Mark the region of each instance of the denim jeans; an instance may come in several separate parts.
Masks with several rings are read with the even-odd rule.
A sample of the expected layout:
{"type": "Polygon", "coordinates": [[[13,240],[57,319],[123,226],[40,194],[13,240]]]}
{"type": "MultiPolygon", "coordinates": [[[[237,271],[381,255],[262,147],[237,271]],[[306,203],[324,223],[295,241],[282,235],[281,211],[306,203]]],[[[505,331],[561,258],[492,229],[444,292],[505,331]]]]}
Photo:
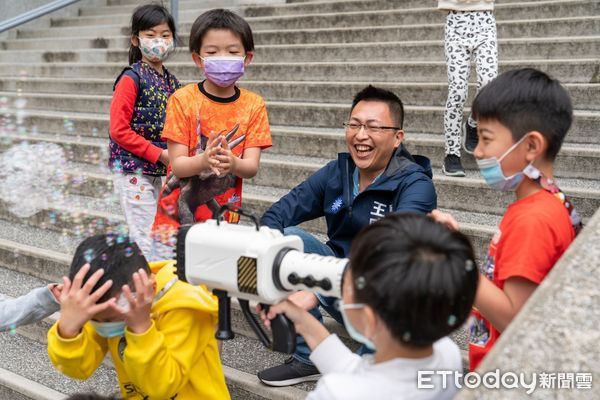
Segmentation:
{"type": "MultiPolygon", "coordinates": [[[[284,229],[284,235],[294,235],[298,236],[302,239],[304,246],[304,252],[317,254],[325,256],[336,256],[331,248],[325,244],[321,242],[311,234],[298,227],[289,227],[284,229]]],[[[335,320],[339,323],[343,325],[343,320],[341,314],[336,306],[337,298],[317,295],[319,302],[318,306],[308,311],[322,323],[323,319],[319,307],[320,306],[335,320]]],[[[309,358],[311,352],[303,337],[299,335],[297,335],[296,349],[293,357],[297,360],[305,364],[313,365],[309,358]]],[[[372,352],[363,345],[357,351],[358,354],[364,354],[372,352]]]]}

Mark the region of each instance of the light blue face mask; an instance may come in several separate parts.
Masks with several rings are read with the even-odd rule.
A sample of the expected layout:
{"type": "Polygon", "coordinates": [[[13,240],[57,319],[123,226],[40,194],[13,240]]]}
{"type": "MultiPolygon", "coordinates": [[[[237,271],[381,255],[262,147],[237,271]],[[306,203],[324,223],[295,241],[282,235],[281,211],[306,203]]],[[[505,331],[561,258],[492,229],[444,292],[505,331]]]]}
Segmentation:
{"type": "Polygon", "coordinates": [[[89,321],[99,336],[106,338],[118,337],[119,336],[124,336],[126,324],[125,321],[105,322],[99,322],[91,320],[89,321]]]}
{"type": "MultiPolygon", "coordinates": [[[[502,169],[501,161],[521,143],[527,136],[524,136],[504,153],[500,158],[494,157],[480,160],[476,160],[478,166],[481,174],[488,185],[495,189],[503,191],[515,191],[524,178],[524,171],[520,171],[509,177],[505,176],[502,169]]],[[[532,165],[530,163],[526,169],[532,165]]]]}
{"type": "Polygon", "coordinates": [[[343,319],[344,325],[350,337],[358,342],[363,344],[372,351],[376,351],[375,344],[371,340],[367,338],[356,329],[350,321],[350,320],[344,310],[351,309],[359,309],[365,307],[366,305],[361,303],[353,304],[343,304],[341,301],[339,304],[339,309],[343,319]]]}

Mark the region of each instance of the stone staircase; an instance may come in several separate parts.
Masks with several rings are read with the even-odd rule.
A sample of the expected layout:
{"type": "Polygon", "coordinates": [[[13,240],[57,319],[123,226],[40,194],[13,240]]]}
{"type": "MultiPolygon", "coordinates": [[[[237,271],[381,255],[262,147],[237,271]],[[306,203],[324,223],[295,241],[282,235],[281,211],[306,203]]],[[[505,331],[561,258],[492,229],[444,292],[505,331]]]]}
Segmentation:
{"type": "MultiPolygon", "coordinates": [[[[244,206],[257,214],[345,148],[341,123],[346,120],[352,96],[369,82],[397,92],[406,105],[406,146],[413,152],[431,157],[440,207],[453,213],[481,255],[511,197],[489,189],[481,179],[471,156],[463,155],[467,178],[447,178],[440,173],[443,156],[443,114],[447,88],[443,48],[443,14],[435,10],[435,1],[409,0],[290,1],[279,4],[243,6],[235,1],[180,1],[180,6],[180,46],[165,65],[185,83],[202,79],[185,46],[193,20],[207,8],[224,5],[244,15],[253,27],[257,46],[255,59],[240,85],[260,93],[266,98],[275,146],[263,155],[259,174],[244,185],[244,206]]],[[[54,143],[64,147],[70,161],[66,168],[68,187],[65,204],[49,207],[28,218],[18,218],[0,201],[0,293],[13,297],[65,275],[77,241],[90,232],[117,226],[125,221],[112,194],[112,180],[105,166],[108,130],[108,111],[113,80],[126,63],[127,25],[137,0],[107,0],[104,7],[81,7],[79,17],[53,19],[49,28],[15,30],[10,38],[0,42],[0,152],[17,142],[54,143]]],[[[501,71],[531,65],[561,79],[572,95],[575,108],[575,122],[560,153],[556,173],[562,188],[570,195],[586,221],[600,205],[600,137],[600,6],[598,0],[497,0],[497,16],[501,71]]],[[[52,368],[46,356],[45,333],[56,317],[0,336],[0,399],[58,399],[65,394],[93,389],[104,394],[114,392],[117,384],[108,359],[88,382],[70,381],[52,368]]],[[[248,330],[236,308],[234,315],[235,340],[224,343],[223,362],[232,396],[239,399],[302,399],[312,385],[275,389],[262,386],[255,377],[256,371],[282,361],[285,357],[262,348],[248,330]]],[[[314,233],[324,234],[324,222],[318,219],[304,225],[314,233]]],[[[464,330],[454,336],[463,351],[466,347],[464,330]]],[[[328,319],[327,324],[347,340],[347,334],[328,319]]]]}

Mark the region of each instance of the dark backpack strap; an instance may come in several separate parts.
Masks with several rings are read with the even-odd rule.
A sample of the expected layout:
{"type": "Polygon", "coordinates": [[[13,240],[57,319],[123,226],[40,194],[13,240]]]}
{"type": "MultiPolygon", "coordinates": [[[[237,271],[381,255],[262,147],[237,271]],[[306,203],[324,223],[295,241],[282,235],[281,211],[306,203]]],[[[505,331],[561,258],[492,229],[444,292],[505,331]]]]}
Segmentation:
{"type": "Polygon", "coordinates": [[[113,92],[115,89],[117,84],[123,76],[127,76],[131,77],[134,81],[138,90],[138,94],[139,96],[140,82],[140,77],[137,72],[135,72],[130,66],[123,69],[116,79],[113,85],[113,92]]]}

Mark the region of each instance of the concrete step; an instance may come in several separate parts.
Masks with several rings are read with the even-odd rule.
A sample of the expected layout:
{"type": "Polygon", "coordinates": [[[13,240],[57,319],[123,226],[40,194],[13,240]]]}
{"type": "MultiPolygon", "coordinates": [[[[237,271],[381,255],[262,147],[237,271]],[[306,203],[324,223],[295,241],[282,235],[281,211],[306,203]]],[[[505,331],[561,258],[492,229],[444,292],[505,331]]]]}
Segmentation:
{"type": "MultiPolygon", "coordinates": [[[[347,151],[343,132],[331,130],[313,130],[304,128],[272,127],[272,135],[274,139],[274,146],[268,150],[267,156],[272,155],[278,158],[285,157],[313,157],[325,160],[330,158],[339,152],[347,151]]],[[[64,147],[68,160],[77,163],[83,163],[97,166],[106,165],[108,157],[107,134],[103,131],[101,137],[96,138],[90,137],[79,138],[61,137],[51,134],[38,133],[33,135],[5,134],[5,143],[0,145],[0,151],[15,143],[26,141],[32,143],[54,143],[64,147]]],[[[560,178],[570,178],[594,180],[598,178],[596,168],[600,163],[600,145],[582,145],[572,144],[567,142],[562,147],[555,164],[555,177],[560,178]]],[[[404,143],[412,153],[427,156],[435,169],[441,169],[444,156],[444,140],[441,134],[411,134],[406,137],[404,143]]],[[[473,157],[467,154],[463,154],[462,163],[467,170],[477,171],[478,169],[473,157]]]]}
{"type": "MultiPolygon", "coordinates": [[[[305,82],[285,81],[278,82],[245,80],[240,82],[240,86],[260,94],[266,100],[329,103],[335,103],[343,99],[352,99],[355,94],[365,87],[370,84],[390,90],[397,94],[402,100],[405,105],[434,106],[445,106],[448,88],[445,82],[417,83],[359,82],[327,82],[309,81],[305,82]]],[[[18,78],[7,78],[0,79],[0,91],[6,92],[53,93],[98,95],[111,95],[114,82],[113,78],[96,79],[92,78],[75,79],[69,78],[38,78],[34,77],[18,78]]],[[[576,109],[583,110],[600,110],[600,104],[597,100],[600,96],[600,84],[564,84],[571,96],[576,109]]],[[[474,99],[475,95],[476,84],[472,82],[469,86],[469,100],[474,99]]],[[[198,81],[182,81],[183,85],[198,81]]]]}
{"type": "MultiPolygon", "coordinates": [[[[262,45],[256,47],[255,58],[261,62],[289,62],[299,60],[316,62],[338,61],[361,61],[365,60],[376,61],[392,60],[397,61],[445,61],[443,40],[430,40],[428,41],[378,42],[368,43],[332,44],[262,45]]],[[[499,51],[510,59],[528,59],[579,58],[600,56],[600,36],[564,37],[499,39],[499,51]]],[[[22,50],[17,48],[19,44],[31,45],[31,41],[27,42],[17,41],[11,43],[10,49],[0,53],[0,62],[9,62],[16,60],[35,63],[46,62],[71,62],[92,63],[115,62],[127,60],[128,50],[87,49],[89,43],[81,43],[86,48],[78,49],[71,47],[67,50],[48,51],[47,48],[22,50]]],[[[188,48],[180,47],[169,58],[169,62],[189,62],[191,58],[188,48]]]]}
{"type": "MultiPolygon", "coordinates": [[[[434,7],[424,8],[412,8],[406,9],[401,7],[382,11],[377,9],[366,11],[340,12],[276,16],[252,17],[246,18],[253,29],[274,29],[283,28],[292,29],[311,28],[327,26],[332,27],[368,26],[378,25],[441,23],[445,16],[434,7]]],[[[522,19],[539,18],[550,18],[560,15],[564,17],[574,17],[590,15],[598,15],[598,4],[593,0],[563,0],[559,1],[543,1],[532,3],[527,2],[506,4],[498,4],[494,13],[498,19],[507,19],[517,17],[522,19]]],[[[83,26],[109,24],[118,24],[125,25],[129,23],[131,17],[130,13],[109,15],[87,16],[51,19],[51,26],[83,26]]],[[[185,23],[193,22],[199,14],[182,13],[180,20],[185,23]]]]}
{"type": "MultiPolygon", "coordinates": [[[[256,45],[281,44],[346,43],[402,41],[418,39],[424,40],[439,40],[443,38],[444,23],[408,25],[408,24],[381,25],[340,28],[326,27],[299,29],[253,30],[256,45]]],[[[68,37],[75,48],[84,46],[88,48],[125,48],[129,46],[129,29],[127,24],[112,24],[69,27],[58,27],[31,29],[17,29],[16,40],[35,39],[27,48],[33,48],[35,43],[44,43],[37,48],[49,48],[50,41],[68,37]]],[[[600,16],[567,17],[539,19],[524,19],[514,18],[497,21],[498,38],[521,38],[592,35],[600,30],[600,16]]],[[[180,46],[186,48],[192,23],[182,23],[179,27],[180,46]]],[[[7,40],[1,43],[9,49],[11,43],[16,42],[7,40]]]]}
{"type": "MultiPolygon", "coordinates": [[[[90,392],[95,391],[101,394],[108,395],[115,394],[118,390],[118,385],[114,371],[103,365],[86,381],[77,381],[66,377],[53,367],[48,358],[46,345],[18,334],[2,333],[0,337],[0,345],[3,350],[0,354],[0,368],[14,374],[11,379],[13,383],[18,379],[15,375],[50,389],[50,393],[42,393],[42,396],[23,396],[22,399],[42,398],[60,398],[57,393],[70,394],[81,392],[90,392]]],[[[1,384],[5,389],[10,384],[1,384]]],[[[12,399],[15,397],[2,397],[6,399],[12,399]]]]}
{"type": "MultiPolygon", "coordinates": [[[[263,5],[250,4],[236,6],[235,2],[230,1],[226,7],[240,13],[243,17],[264,16],[273,16],[307,14],[357,11],[384,10],[392,9],[401,7],[406,8],[418,8],[423,6],[422,0],[396,0],[392,1],[386,0],[369,1],[355,0],[350,1],[346,0],[342,1],[315,1],[299,3],[282,3],[263,5]]],[[[79,14],[83,16],[125,14],[130,13],[140,2],[135,3],[81,8],[79,14]]],[[[188,1],[179,1],[179,12],[189,14],[198,15],[208,9],[206,2],[188,1]]],[[[219,2],[213,1],[213,7],[225,7],[226,2],[219,2]]],[[[504,0],[502,4],[521,2],[524,0],[504,0]]]]}
{"type": "MultiPolygon", "coordinates": [[[[446,63],[442,61],[399,61],[379,62],[364,61],[360,62],[309,62],[253,63],[247,70],[244,79],[255,81],[323,81],[358,82],[371,81],[375,75],[378,81],[397,82],[442,82],[447,79],[446,63]]],[[[94,65],[68,62],[60,63],[12,63],[0,63],[0,77],[15,77],[94,78],[115,78],[124,67],[124,63],[105,63],[94,65]]],[[[500,62],[500,72],[515,68],[532,67],[542,70],[566,83],[600,83],[600,76],[598,72],[600,61],[597,57],[581,59],[526,60],[500,62]]],[[[181,80],[197,80],[202,76],[200,71],[191,61],[167,63],[167,68],[181,80]]],[[[470,81],[475,82],[476,77],[473,73],[470,81]]]]}
{"type": "Polygon", "coordinates": [[[48,387],[14,373],[1,367],[0,370],[0,398],[4,399],[19,400],[61,400],[65,398],[64,394],[56,391],[48,387]]]}
{"type": "MultiPolygon", "coordinates": [[[[48,94],[36,95],[23,95],[27,100],[26,109],[21,110],[24,114],[24,125],[30,128],[34,126],[43,127],[44,132],[73,135],[79,137],[92,136],[101,132],[108,132],[108,114],[111,96],[65,95],[48,94]]],[[[344,104],[305,103],[268,101],[267,104],[270,124],[274,126],[317,127],[341,129],[341,124],[348,119],[349,105],[344,104]]],[[[444,107],[416,106],[406,106],[405,111],[405,131],[408,136],[417,133],[441,133],[443,129],[443,121],[444,107]]],[[[576,143],[600,144],[600,138],[597,134],[597,126],[600,116],[599,111],[575,111],[573,124],[568,135],[568,142],[576,143]]],[[[14,99],[14,93],[4,92],[5,97],[14,99]]],[[[470,111],[466,108],[465,115],[470,111]]]]}

